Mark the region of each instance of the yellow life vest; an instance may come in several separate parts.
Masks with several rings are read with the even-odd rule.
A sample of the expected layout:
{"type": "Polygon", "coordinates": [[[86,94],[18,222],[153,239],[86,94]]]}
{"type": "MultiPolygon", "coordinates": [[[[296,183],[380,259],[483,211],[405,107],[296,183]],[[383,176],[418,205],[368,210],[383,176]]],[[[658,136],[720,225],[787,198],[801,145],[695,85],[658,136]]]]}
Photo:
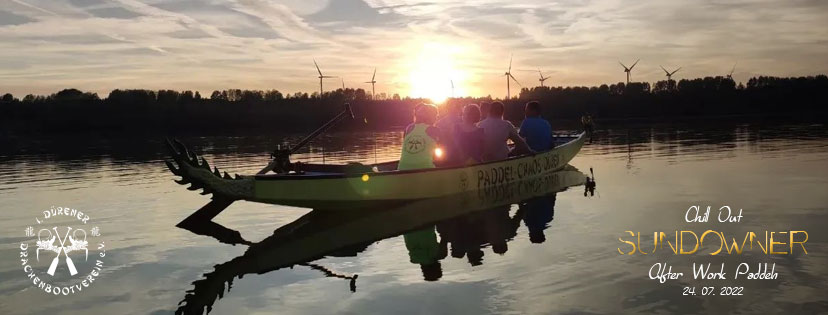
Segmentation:
{"type": "Polygon", "coordinates": [[[402,150],[398,166],[398,170],[404,170],[430,168],[435,168],[433,158],[434,151],[437,146],[436,140],[430,137],[426,131],[430,125],[424,124],[415,124],[412,130],[404,137],[402,150]]]}

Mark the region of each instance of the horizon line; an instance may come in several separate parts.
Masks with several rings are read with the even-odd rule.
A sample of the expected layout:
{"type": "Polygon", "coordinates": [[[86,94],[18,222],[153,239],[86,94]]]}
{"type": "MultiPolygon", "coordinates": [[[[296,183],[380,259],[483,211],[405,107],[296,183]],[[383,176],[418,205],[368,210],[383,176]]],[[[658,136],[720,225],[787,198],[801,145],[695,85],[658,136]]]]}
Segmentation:
{"type": "MultiPolygon", "coordinates": [[[[210,99],[210,97],[203,97],[204,94],[220,91],[236,90],[247,91],[276,91],[280,93],[284,96],[293,95],[297,93],[307,94],[309,98],[315,95],[319,95],[318,91],[309,92],[303,91],[285,92],[277,88],[265,89],[251,89],[231,88],[202,90],[194,89],[175,89],[123,88],[116,88],[109,90],[109,94],[114,91],[119,90],[125,91],[134,90],[141,90],[157,92],[160,91],[192,92],[201,94],[203,99],[210,99]]],[[[553,86],[545,85],[543,86],[521,87],[520,92],[526,89],[545,88],[588,88],[606,86],[628,85],[623,80],[615,83],[603,83],[596,85],[563,85],[553,86]]],[[[0,96],[11,93],[13,97],[21,99],[20,96],[50,96],[62,91],[74,89],[86,93],[100,94],[98,92],[72,87],[67,87],[48,94],[42,94],[28,93],[15,95],[15,93],[0,91],[0,96]]],[[[780,76],[764,75],[754,76],[747,80],[765,77],[778,78],[806,78],[810,77],[815,78],[822,76],[828,76],[828,74],[817,74],[813,75],[787,76],[780,76]]],[[[689,81],[710,78],[714,79],[718,78],[727,79],[727,75],[717,75],[692,78],[684,78],[677,80],[669,80],[674,82],[689,81]]],[[[430,99],[427,97],[414,97],[410,95],[403,95],[398,92],[391,93],[387,92],[376,92],[377,95],[384,93],[389,98],[396,94],[401,98],[416,99],[430,99]]],[[[447,98],[483,98],[502,99],[499,97],[494,97],[490,94],[477,96],[470,95],[460,96],[453,96],[447,98]]],[[[367,88],[361,88],[346,87],[345,89],[340,88],[324,91],[325,94],[338,91],[356,90],[362,90],[368,93],[367,88]]],[[[649,83],[652,88],[653,83],[664,82],[668,80],[659,80],[654,82],[644,81],[630,82],[630,84],[639,83],[649,83]]],[[[735,83],[737,87],[745,83],[741,81],[737,82],[730,78],[735,83]]],[[[99,95],[99,98],[104,98],[99,95]]]]}

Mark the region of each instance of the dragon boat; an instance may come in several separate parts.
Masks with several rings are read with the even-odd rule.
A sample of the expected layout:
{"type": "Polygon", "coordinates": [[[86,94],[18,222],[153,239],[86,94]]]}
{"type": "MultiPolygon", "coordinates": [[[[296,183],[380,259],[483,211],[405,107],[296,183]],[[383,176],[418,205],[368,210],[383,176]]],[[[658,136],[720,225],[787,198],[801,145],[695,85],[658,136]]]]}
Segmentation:
{"type": "Polygon", "coordinates": [[[233,176],[209,165],[207,161],[176,140],[166,142],[172,158],[165,161],[172,173],[182,177],[177,183],[190,186],[190,190],[203,190],[201,194],[213,194],[210,210],[200,211],[206,219],[212,218],[234,201],[239,200],[316,209],[344,210],[382,204],[401,203],[453,195],[522,180],[537,178],[561,169],[579,152],[585,141],[585,134],[553,137],[555,146],[551,150],[472,165],[412,170],[397,170],[398,161],[394,161],[369,165],[353,163],[339,165],[291,163],[288,156],[343,117],[354,117],[347,103],[345,111],[313,133],[291,149],[277,150],[271,163],[257,174],[233,176]]]}
{"type": "Polygon", "coordinates": [[[216,168],[211,169],[207,161],[188,150],[180,143],[170,144],[176,166],[171,160],[166,162],[173,173],[182,177],[179,184],[191,184],[190,190],[203,189],[205,193],[210,193],[231,199],[309,208],[337,209],[343,207],[358,207],[373,203],[419,200],[457,194],[524,179],[539,177],[562,168],[579,152],[585,138],[583,133],[576,136],[555,138],[559,145],[548,151],[468,166],[448,167],[400,171],[396,170],[398,161],[370,165],[354,164],[337,165],[319,164],[295,164],[290,172],[283,173],[251,175],[247,176],[223,174],[216,168]]]}

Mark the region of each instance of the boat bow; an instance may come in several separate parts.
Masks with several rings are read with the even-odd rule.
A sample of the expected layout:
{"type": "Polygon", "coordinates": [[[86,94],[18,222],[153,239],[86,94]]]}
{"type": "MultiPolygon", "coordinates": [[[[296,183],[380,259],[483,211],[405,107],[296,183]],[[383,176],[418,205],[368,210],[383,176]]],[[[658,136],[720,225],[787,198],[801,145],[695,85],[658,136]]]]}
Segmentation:
{"type": "Polygon", "coordinates": [[[225,199],[237,200],[250,198],[253,194],[254,182],[253,178],[236,174],[232,176],[226,172],[222,172],[216,167],[211,168],[206,159],[187,149],[186,146],[177,140],[171,140],[167,139],[166,144],[173,160],[164,160],[167,166],[173,174],[182,177],[174,182],[183,185],[191,185],[186,189],[194,191],[201,189],[201,195],[214,194],[213,198],[219,197],[225,199]]]}

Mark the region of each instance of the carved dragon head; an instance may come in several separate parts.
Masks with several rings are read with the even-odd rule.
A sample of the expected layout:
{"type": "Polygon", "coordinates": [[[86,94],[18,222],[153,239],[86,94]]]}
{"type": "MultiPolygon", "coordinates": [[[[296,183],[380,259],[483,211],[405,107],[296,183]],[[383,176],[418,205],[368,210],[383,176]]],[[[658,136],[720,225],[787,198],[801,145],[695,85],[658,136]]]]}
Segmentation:
{"type": "Polygon", "coordinates": [[[227,172],[221,173],[217,167],[211,168],[206,159],[189,150],[186,146],[179,141],[167,139],[166,144],[168,150],[172,156],[172,160],[164,160],[167,166],[174,175],[181,176],[181,180],[175,180],[176,183],[183,185],[191,184],[187,189],[194,191],[202,188],[202,195],[212,194],[232,199],[248,199],[253,197],[253,178],[236,174],[233,178],[227,172]]]}

